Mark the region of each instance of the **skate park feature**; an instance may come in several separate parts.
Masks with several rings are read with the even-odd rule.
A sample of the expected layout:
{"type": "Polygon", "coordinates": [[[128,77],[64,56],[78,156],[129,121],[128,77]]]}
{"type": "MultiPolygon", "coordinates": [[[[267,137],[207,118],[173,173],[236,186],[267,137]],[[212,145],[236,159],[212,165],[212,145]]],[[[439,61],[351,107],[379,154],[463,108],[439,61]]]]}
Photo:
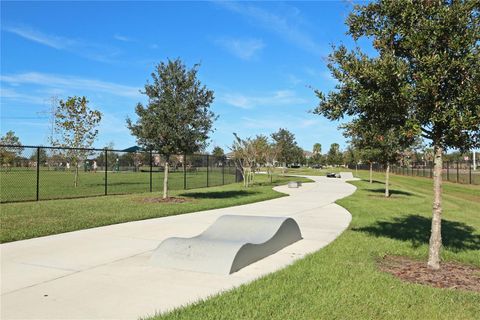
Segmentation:
{"type": "Polygon", "coordinates": [[[352,172],[340,172],[340,178],[345,179],[354,179],[353,174],[352,172]]]}
{"type": "Polygon", "coordinates": [[[287,246],[302,239],[300,228],[294,219],[286,217],[229,215],[222,215],[212,225],[199,235],[191,238],[172,237],[163,241],[152,254],[151,263],[155,266],[166,268],[218,274],[231,274],[282,249],[287,246]]]}
{"type": "Polygon", "coordinates": [[[297,188],[301,187],[302,183],[300,182],[292,181],[288,183],[288,187],[291,188],[297,188]]]}

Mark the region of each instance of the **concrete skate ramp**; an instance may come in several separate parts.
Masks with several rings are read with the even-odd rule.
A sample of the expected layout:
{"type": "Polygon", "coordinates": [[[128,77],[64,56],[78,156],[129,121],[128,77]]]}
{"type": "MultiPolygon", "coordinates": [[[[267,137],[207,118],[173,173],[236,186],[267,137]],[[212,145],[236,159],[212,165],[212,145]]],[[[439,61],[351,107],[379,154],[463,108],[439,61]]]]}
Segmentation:
{"type": "Polygon", "coordinates": [[[272,254],[297,241],[303,239],[298,225],[294,219],[285,217],[225,215],[218,218],[212,225],[199,235],[191,238],[183,238],[175,237],[164,240],[154,252],[151,258],[152,264],[161,267],[219,274],[231,274],[252,263],[272,254]]]}
{"type": "Polygon", "coordinates": [[[351,172],[340,172],[340,177],[343,179],[354,179],[353,173],[351,172]]]}

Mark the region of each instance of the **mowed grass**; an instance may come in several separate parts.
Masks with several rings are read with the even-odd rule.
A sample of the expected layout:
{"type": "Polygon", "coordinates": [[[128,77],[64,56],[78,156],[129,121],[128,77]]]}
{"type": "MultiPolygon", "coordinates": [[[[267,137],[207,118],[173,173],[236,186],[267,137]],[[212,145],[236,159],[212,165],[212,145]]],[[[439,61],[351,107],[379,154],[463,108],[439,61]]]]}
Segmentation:
{"type": "MultiPolygon", "coordinates": [[[[87,172],[80,170],[77,188],[74,184],[74,171],[58,171],[42,169],[39,173],[39,200],[83,197],[105,195],[105,184],[107,184],[107,194],[121,194],[145,192],[150,191],[150,173],[126,171],[114,172],[107,172],[107,180],[105,180],[105,172],[87,172]]],[[[6,202],[36,200],[37,177],[35,168],[14,168],[8,171],[0,170],[0,202],[6,202]]],[[[186,188],[190,189],[227,184],[235,182],[235,168],[209,168],[208,177],[206,168],[199,168],[195,171],[186,173],[186,188]]],[[[184,175],[183,171],[169,173],[169,189],[174,190],[184,190],[184,175]]],[[[152,176],[152,191],[163,191],[164,172],[153,171],[152,176]]]]}
{"type": "MultiPolygon", "coordinates": [[[[432,179],[392,176],[392,197],[383,198],[383,175],[375,173],[375,183],[371,184],[364,180],[352,183],[359,189],[351,196],[337,202],[349,210],[353,217],[350,227],[337,239],[325,248],[278,272],[269,275],[258,280],[207,300],[149,319],[354,319],[478,319],[480,312],[480,294],[452,289],[441,289],[403,282],[389,274],[378,271],[376,263],[385,255],[400,255],[422,260],[426,262],[431,218],[432,194],[432,179]]],[[[444,189],[443,241],[445,246],[442,253],[442,259],[480,266],[480,187],[445,183],[444,189]]],[[[359,172],[360,177],[367,179],[368,171],[359,172]]]]}
{"type": "Polygon", "coordinates": [[[35,202],[5,203],[0,205],[0,242],[7,242],[49,235],[124,222],[161,217],[255,202],[284,196],[284,194],[272,190],[272,186],[286,183],[291,180],[301,180],[306,182],[311,180],[285,177],[275,177],[272,185],[267,176],[257,175],[255,184],[251,187],[245,188],[239,183],[215,187],[186,190],[175,190],[170,192],[170,196],[188,198],[186,203],[145,203],[142,199],[162,196],[161,192],[96,197],[75,199],[52,200],[35,202]]]}

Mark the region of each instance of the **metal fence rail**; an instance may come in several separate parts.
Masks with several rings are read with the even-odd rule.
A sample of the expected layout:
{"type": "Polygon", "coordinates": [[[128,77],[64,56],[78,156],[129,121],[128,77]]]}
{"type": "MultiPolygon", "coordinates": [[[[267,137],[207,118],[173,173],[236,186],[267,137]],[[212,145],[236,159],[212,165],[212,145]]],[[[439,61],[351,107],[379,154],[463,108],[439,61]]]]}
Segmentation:
{"type": "MultiPolygon", "coordinates": [[[[443,161],[442,180],[456,183],[467,184],[480,185],[480,167],[478,167],[474,170],[472,161],[443,161]]],[[[391,166],[391,172],[398,175],[433,178],[433,161],[425,161],[423,162],[415,162],[407,165],[395,164],[391,166]]],[[[373,166],[373,170],[377,172],[381,172],[385,171],[385,166],[381,164],[375,163],[373,166]]],[[[365,170],[369,170],[369,164],[362,164],[357,166],[358,169],[365,170]]],[[[349,166],[350,169],[355,169],[355,165],[349,166]]]]}
{"type": "MultiPolygon", "coordinates": [[[[121,150],[99,149],[61,148],[56,147],[0,145],[0,202],[37,201],[51,199],[60,199],[120,194],[163,191],[164,168],[166,159],[154,151],[125,152],[121,150]],[[77,170],[78,172],[77,186],[74,185],[77,170]]],[[[238,173],[234,162],[224,157],[217,157],[210,155],[194,154],[192,155],[177,155],[169,157],[169,190],[183,190],[228,184],[240,181],[242,176],[238,173]]]]}

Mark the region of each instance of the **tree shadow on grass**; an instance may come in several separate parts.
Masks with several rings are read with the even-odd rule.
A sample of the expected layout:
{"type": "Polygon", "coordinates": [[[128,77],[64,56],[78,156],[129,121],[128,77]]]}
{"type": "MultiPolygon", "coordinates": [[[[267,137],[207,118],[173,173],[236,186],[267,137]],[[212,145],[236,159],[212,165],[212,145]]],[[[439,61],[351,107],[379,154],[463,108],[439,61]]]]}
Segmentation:
{"type": "MultiPolygon", "coordinates": [[[[389,189],[390,195],[402,195],[411,196],[415,196],[415,194],[405,191],[398,190],[394,189],[389,189]]],[[[384,194],[385,193],[385,189],[366,189],[370,192],[376,193],[380,193],[384,194]]]]}
{"type": "Polygon", "coordinates": [[[180,194],[178,195],[180,196],[198,199],[222,199],[238,197],[243,196],[249,196],[260,193],[255,191],[237,190],[231,190],[233,191],[229,191],[207,192],[188,192],[180,194]]]}
{"type": "MultiPolygon", "coordinates": [[[[367,233],[379,237],[386,237],[403,241],[411,241],[412,247],[416,248],[424,244],[428,244],[431,231],[431,218],[427,218],[422,216],[412,214],[407,216],[394,218],[392,221],[378,221],[374,224],[369,226],[358,228],[353,228],[354,231],[367,233]]],[[[480,235],[474,234],[475,230],[474,228],[464,223],[455,221],[451,221],[442,219],[442,238],[443,246],[452,251],[457,252],[467,250],[480,250],[480,235]]]]}
{"type": "MultiPolygon", "coordinates": [[[[385,184],[384,182],[376,180],[372,180],[372,184],[385,184]]],[[[368,179],[362,179],[362,182],[366,182],[368,183],[371,181],[368,179]]]]}

